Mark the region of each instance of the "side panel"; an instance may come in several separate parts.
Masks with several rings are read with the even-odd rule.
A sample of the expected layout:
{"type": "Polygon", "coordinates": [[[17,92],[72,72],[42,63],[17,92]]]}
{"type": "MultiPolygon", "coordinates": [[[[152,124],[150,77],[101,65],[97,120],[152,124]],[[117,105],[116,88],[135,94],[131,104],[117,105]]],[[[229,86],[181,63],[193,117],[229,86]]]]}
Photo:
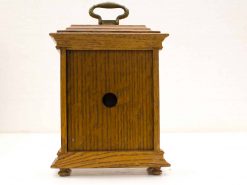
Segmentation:
{"type": "Polygon", "coordinates": [[[67,106],[66,89],[66,48],[65,50],[64,48],[60,50],[60,72],[61,94],[61,148],[60,152],[65,153],[63,152],[67,152],[67,106]]]}
{"type": "Polygon", "coordinates": [[[67,111],[68,133],[68,151],[105,151],[150,150],[154,150],[154,113],[153,104],[154,100],[153,87],[153,50],[141,51],[120,51],[106,51],[67,51],[67,111]],[[102,97],[109,92],[114,93],[117,97],[117,102],[116,106],[110,108],[105,106],[102,101],[102,97]]]}
{"type": "Polygon", "coordinates": [[[153,50],[153,96],[154,110],[153,108],[154,114],[154,150],[159,151],[160,149],[160,123],[159,106],[159,50],[153,50]]]}

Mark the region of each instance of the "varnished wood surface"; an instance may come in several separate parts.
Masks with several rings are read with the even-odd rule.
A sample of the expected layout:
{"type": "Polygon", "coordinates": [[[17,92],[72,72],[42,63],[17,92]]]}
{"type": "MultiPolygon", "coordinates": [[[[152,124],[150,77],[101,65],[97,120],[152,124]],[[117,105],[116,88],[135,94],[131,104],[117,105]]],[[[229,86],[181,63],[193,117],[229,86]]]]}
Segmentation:
{"type": "Polygon", "coordinates": [[[71,169],[67,168],[61,168],[58,173],[59,176],[63,177],[70,176],[71,172],[71,169]]]}
{"type": "Polygon", "coordinates": [[[152,54],[153,60],[153,69],[152,67],[153,76],[152,81],[153,79],[153,107],[154,125],[154,150],[159,151],[160,149],[160,126],[159,103],[159,50],[155,49],[157,50],[153,50],[153,56],[152,54]]]}
{"type": "Polygon", "coordinates": [[[67,77],[66,70],[66,49],[61,49],[60,52],[60,80],[61,86],[60,90],[61,104],[61,147],[60,152],[67,152],[67,97],[66,89],[67,84],[66,81],[67,77]]]}
{"type": "Polygon", "coordinates": [[[63,154],[59,155],[57,159],[54,162],[51,167],[54,168],[110,168],[133,167],[167,167],[171,165],[163,159],[163,153],[162,151],[158,152],[140,151],[134,151],[122,152],[110,151],[108,152],[70,152],[63,154]]]}
{"type": "Polygon", "coordinates": [[[85,32],[66,32],[64,33],[52,33],[50,34],[55,40],[57,44],[57,48],[65,48],[69,50],[143,50],[162,49],[162,42],[169,34],[149,33],[121,33],[115,32],[117,33],[85,32]]]}
{"type": "Polygon", "coordinates": [[[63,30],[59,30],[56,32],[65,32],[63,33],[70,32],[118,32],[122,33],[126,32],[141,33],[161,33],[158,31],[153,31],[149,28],[145,27],[147,26],[143,26],[137,25],[138,26],[132,25],[73,25],[63,30]]]}
{"type": "Polygon", "coordinates": [[[154,144],[153,89],[153,51],[67,51],[67,111],[68,133],[68,151],[103,151],[112,150],[116,151],[123,150],[154,150],[154,144]],[[102,96],[108,92],[113,92],[118,98],[118,102],[116,106],[108,109],[102,102],[102,96]]]}
{"type": "Polygon", "coordinates": [[[160,175],[162,173],[161,168],[162,167],[151,167],[147,168],[147,171],[149,175],[160,175]]]}
{"type": "Polygon", "coordinates": [[[102,29],[98,30],[88,29],[66,29],[66,31],[62,30],[58,30],[59,33],[65,32],[63,33],[70,32],[68,33],[79,32],[77,33],[84,32],[89,33],[89,32],[91,33],[96,32],[109,33],[113,32],[112,33],[116,32],[121,33],[160,33],[157,31],[153,31],[141,30],[135,29],[137,30],[120,30],[102,29]]]}
{"type": "Polygon", "coordinates": [[[68,29],[49,34],[56,40],[56,47],[61,50],[61,148],[58,153],[58,158],[53,162],[52,168],[61,168],[60,175],[69,175],[70,171],[69,168],[126,167],[149,167],[150,174],[156,174],[160,173],[160,167],[165,166],[171,166],[165,160],[159,146],[159,101],[158,50],[162,48],[162,41],[169,35],[153,31],[143,25],[71,25],[68,29]],[[112,108],[103,107],[102,98],[105,92],[112,92],[116,94],[118,98],[118,103],[116,107],[112,108]]]}
{"type": "Polygon", "coordinates": [[[84,25],[78,24],[73,24],[69,27],[76,27],[89,28],[87,27],[91,28],[106,27],[110,27],[117,28],[115,27],[123,28],[127,28],[125,27],[130,28],[146,28],[146,25],[109,25],[111,24],[105,25],[97,25],[87,24],[89,25],[83,24],[84,25]]]}

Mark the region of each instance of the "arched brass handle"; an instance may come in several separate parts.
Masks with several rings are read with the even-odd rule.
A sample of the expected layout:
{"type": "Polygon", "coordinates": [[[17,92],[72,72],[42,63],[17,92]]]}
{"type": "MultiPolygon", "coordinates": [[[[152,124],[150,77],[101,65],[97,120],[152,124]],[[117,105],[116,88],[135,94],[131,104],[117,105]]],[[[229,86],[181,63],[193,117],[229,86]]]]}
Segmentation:
{"type": "Polygon", "coordinates": [[[108,2],[104,2],[106,3],[102,3],[92,6],[89,10],[89,15],[94,18],[98,19],[98,23],[101,25],[102,24],[112,24],[117,25],[119,24],[119,20],[128,17],[129,13],[129,10],[125,7],[119,4],[108,2]],[[117,16],[116,20],[102,20],[102,17],[100,15],[96,14],[93,12],[95,8],[104,8],[109,9],[118,8],[122,8],[124,10],[124,14],[122,14],[118,16],[117,16]]]}

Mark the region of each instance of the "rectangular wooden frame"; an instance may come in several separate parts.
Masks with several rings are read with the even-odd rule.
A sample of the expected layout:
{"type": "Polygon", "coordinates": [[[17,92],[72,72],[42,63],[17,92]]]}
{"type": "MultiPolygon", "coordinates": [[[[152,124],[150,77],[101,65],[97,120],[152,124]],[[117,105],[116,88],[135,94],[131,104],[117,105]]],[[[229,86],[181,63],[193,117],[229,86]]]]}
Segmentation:
{"type": "Polygon", "coordinates": [[[61,68],[60,67],[61,88],[61,148],[58,153],[58,156],[53,163],[51,167],[54,168],[77,168],[114,167],[163,167],[170,166],[169,162],[166,162],[163,156],[163,151],[160,150],[160,136],[159,113],[159,60],[158,62],[159,51],[162,47],[161,43],[168,34],[142,34],[138,35],[132,34],[121,34],[123,35],[109,34],[105,35],[85,34],[78,35],[72,34],[58,34],[49,34],[56,40],[58,49],[60,49],[60,62],[61,68]],[[78,152],[72,152],[68,151],[67,139],[67,110],[66,106],[67,102],[66,95],[66,50],[88,50],[98,50],[153,50],[153,95],[154,105],[153,109],[154,119],[154,151],[108,151],[94,152],[90,151],[78,152]],[[132,45],[126,44],[126,39],[131,41],[132,45]]]}
{"type": "MultiPolygon", "coordinates": [[[[60,75],[61,79],[61,152],[66,152],[68,151],[67,140],[68,140],[67,135],[67,112],[66,85],[66,49],[62,48],[60,51],[61,56],[60,60],[61,67],[61,71],[60,75]]],[[[159,62],[158,60],[159,50],[155,49],[153,51],[153,62],[152,60],[153,66],[153,92],[154,106],[153,110],[154,118],[154,150],[159,152],[160,148],[160,138],[159,107],[159,62]]]]}

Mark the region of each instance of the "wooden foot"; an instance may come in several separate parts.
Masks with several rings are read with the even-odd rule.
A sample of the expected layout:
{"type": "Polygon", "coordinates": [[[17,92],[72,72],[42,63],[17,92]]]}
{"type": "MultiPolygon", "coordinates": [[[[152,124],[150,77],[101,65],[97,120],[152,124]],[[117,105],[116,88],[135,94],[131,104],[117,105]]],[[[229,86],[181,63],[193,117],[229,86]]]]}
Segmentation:
{"type": "Polygon", "coordinates": [[[158,175],[162,174],[162,171],[160,167],[150,167],[146,169],[148,170],[147,171],[149,175],[158,175]]]}
{"type": "Polygon", "coordinates": [[[58,173],[58,175],[62,177],[69,176],[70,176],[71,172],[71,169],[67,168],[61,168],[58,173]]]}

